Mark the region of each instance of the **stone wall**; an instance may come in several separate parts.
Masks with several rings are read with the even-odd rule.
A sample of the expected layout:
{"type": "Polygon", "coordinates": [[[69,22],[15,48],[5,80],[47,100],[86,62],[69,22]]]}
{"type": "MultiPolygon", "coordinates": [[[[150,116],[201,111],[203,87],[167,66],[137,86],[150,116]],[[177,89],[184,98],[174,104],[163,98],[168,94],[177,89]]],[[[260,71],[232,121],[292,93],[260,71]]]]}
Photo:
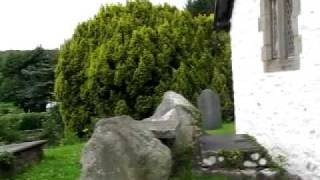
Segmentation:
{"type": "Polygon", "coordinates": [[[235,2],[234,12],[232,21],[233,25],[231,32],[232,36],[232,50],[236,119],[237,133],[247,133],[256,137],[258,141],[268,149],[274,158],[283,163],[289,172],[301,175],[305,180],[316,180],[320,179],[320,82],[320,62],[319,58],[320,46],[320,9],[319,2],[315,0],[301,1],[301,13],[298,18],[298,24],[299,30],[302,40],[302,52],[300,55],[300,69],[296,71],[292,71],[269,73],[264,73],[264,64],[261,58],[261,49],[263,45],[263,33],[259,31],[260,0],[239,0],[235,2]]]}

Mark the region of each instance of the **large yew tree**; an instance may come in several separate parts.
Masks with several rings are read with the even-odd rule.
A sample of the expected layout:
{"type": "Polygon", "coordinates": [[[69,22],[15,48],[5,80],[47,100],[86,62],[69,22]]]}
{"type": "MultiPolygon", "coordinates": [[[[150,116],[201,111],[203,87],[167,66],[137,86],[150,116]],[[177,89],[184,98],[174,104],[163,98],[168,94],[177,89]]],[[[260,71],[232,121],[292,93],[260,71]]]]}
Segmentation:
{"type": "Polygon", "coordinates": [[[141,119],[151,115],[166,90],[173,90],[182,94],[187,98],[194,102],[202,89],[209,88],[214,88],[220,93],[223,104],[223,108],[227,116],[233,115],[232,104],[230,54],[229,39],[228,34],[222,33],[217,34],[213,30],[213,16],[202,15],[194,17],[187,11],[166,5],[152,5],[149,1],[143,0],[129,1],[126,5],[107,5],[101,8],[95,17],[80,24],[76,29],[72,38],[62,46],[56,71],[55,93],[57,100],[61,102],[61,112],[67,129],[80,135],[84,129],[90,128],[93,117],[108,117],[117,115],[128,114],[137,119],[141,119]]]}

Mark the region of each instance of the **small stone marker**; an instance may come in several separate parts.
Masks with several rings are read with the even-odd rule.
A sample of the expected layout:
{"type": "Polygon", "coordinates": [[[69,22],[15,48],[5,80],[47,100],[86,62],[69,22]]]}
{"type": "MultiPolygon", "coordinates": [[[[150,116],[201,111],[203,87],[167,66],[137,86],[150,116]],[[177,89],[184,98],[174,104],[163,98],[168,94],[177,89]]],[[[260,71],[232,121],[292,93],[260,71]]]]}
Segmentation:
{"type": "Polygon", "coordinates": [[[221,114],[220,99],[218,95],[218,94],[209,89],[205,89],[207,90],[203,90],[201,94],[198,99],[198,106],[200,110],[202,117],[202,127],[205,129],[209,130],[221,128],[222,125],[221,114]]]}

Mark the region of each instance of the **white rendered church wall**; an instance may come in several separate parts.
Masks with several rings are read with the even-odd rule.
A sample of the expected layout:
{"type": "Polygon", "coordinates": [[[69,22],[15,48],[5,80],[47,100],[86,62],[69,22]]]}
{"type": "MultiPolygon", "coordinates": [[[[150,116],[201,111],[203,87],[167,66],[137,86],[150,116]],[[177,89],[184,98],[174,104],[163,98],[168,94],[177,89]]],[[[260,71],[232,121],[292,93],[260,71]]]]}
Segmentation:
{"type": "Polygon", "coordinates": [[[269,73],[264,73],[263,62],[261,59],[261,49],[263,45],[263,33],[259,32],[260,0],[236,0],[235,4],[232,22],[231,38],[232,40],[232,52],[235,106],[237,133],[247,133],[256,137],[258,141],[268,149],[275,159],[280,159],[285,160],[286,168],[292,173],[300,175],[307,180],[320,180],[320,19],[320,1],[314,0],[307,0],[301,1],[301,13],[298,20],[299,32],[302,38],[302,52],[300,55],[300,69],[296,71],[292,71],[269,73]]]}

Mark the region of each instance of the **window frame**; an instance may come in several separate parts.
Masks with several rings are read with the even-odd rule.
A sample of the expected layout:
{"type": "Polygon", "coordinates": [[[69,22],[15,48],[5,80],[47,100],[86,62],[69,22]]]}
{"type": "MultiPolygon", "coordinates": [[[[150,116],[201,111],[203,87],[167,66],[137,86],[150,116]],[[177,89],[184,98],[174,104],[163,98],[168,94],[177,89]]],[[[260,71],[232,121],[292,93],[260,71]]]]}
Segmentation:
{"type": "Polygon", "coordinates": [[[285,0],[260,0],[261,4],[260,10],[259,27],[259,31],[263,33],[262,59],[264,63],[264,72],[272,72],[289,71],[296,70],[300,69],[300,54],[302,50],[301,39],[298,30],[298,17],[300,13],[300,0],[292,0],[292,8],[291,21],[291,25],[293,36],[293,41],[294,51],[292,56],[288,56],[288,43],[286,40],[288,36],[285,34],[288,27],[285,23],[286,23],[285,6],[285,0]],[[276,31],[279,45],[277,50],[279,54],[277,58],[275,58],[273,52],[274,48],[273,35],[274,31],[273,27],[272,14],[274,13],[272,9],[272,1],[277,4],[276,8],[277,20],[277,27],[276,31]]]}

